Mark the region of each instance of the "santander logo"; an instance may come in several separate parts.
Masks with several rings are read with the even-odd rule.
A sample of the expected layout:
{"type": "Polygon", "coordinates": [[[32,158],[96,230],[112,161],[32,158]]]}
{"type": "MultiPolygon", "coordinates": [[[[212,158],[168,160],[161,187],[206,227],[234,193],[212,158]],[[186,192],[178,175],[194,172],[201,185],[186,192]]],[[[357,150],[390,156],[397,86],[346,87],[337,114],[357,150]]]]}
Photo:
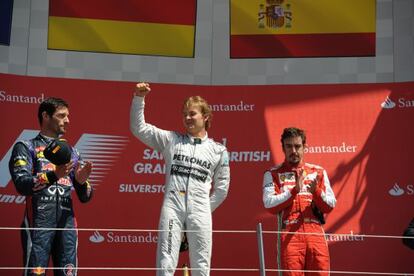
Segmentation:
{"type": "Polygon", "coordinates": [[[89,238],[90,241],[94,243],[100,243],[104,241],[106,239],[97,231],[95,231],[89,238]]]}
{"type": "Polygon", "coordinates": [[[388,97],[381,103],[381,107],[384,109],[392,109],[396,107],[401,108],[414,108],[414,100],[412,99],[408,99],[403,97],[397,98],[399,99],[395,102],[388,97]]]}
{"type": "Polygon", "coordinates": [[[401,189],[397,183],[395,183],[393,187],[389,190],[389,194],[392,196],[397,196],[395,197],[403,195],[405,192],[402,188],[401,189]]]}
{"type": "Polygon", "coordinates": [[[395,102],[393,102],[387,95],[387,98],[381,103],[381,107],[385,109],[391,109],[395,107],[396,106],[395,102]]]}

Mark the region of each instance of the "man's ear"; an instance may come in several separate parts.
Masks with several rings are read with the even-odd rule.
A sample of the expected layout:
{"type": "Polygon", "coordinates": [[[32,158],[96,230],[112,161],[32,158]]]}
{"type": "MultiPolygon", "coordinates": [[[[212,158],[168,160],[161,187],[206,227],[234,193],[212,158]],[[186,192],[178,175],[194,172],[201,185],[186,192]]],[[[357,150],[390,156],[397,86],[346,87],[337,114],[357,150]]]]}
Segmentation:
{"type": "Polygon", "coordinates": [[[43,122],[45,119],[49,119],[50,117],[46,111],[43,111],[42,114],[43,122]]]}

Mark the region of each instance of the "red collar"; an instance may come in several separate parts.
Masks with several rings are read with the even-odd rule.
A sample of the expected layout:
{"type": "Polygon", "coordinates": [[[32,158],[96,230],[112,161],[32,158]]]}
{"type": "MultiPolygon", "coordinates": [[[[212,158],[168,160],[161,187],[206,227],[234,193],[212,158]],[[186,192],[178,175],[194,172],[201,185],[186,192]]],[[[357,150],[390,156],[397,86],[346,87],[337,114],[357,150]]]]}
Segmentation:
{"type": "Polygon", "coordinates": [[[305,162],[301,161],[301,162],[297,164],[293,164],[293,165],[289,163],[289,162],[285,160],[283,165],[286,169],[290,170],[294,170],[298,168],[300,168],[304,166],[305,162]]]}

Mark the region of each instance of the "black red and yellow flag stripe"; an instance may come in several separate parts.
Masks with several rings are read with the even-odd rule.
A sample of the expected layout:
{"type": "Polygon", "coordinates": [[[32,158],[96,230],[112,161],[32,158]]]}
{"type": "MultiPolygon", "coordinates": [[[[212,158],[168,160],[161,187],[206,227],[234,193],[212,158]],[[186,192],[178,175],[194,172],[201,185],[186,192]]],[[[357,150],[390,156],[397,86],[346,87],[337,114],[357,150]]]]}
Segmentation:
{"type": "Polygon", "coordinates": [[[107,0],[103,1],[99,0],[50,0],[49,12],[48,43],[49,49],[134,54],[185,57],[194,57],[194,49],[196,14],[196,0],[165,1],[161,0],[107,0]]]}

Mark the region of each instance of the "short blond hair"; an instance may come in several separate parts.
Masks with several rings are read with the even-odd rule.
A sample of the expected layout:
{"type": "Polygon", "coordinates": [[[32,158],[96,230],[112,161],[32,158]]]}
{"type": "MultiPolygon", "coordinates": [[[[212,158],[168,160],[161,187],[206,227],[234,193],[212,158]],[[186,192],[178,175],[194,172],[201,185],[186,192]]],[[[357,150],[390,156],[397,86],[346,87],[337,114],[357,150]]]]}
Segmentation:
{"type": "Polygon", "coordinates": [[[212,117],[213,117],[212,111],[207,101],[200,96],[191,96],[185,100],[183,106],[183,110],[186,109],[190,108],[192,106],[198,106],[200,109],[203,116],[207,116],[208,118],[205,124],[205,129],[208,130],[211,126],[212,117]]]}

